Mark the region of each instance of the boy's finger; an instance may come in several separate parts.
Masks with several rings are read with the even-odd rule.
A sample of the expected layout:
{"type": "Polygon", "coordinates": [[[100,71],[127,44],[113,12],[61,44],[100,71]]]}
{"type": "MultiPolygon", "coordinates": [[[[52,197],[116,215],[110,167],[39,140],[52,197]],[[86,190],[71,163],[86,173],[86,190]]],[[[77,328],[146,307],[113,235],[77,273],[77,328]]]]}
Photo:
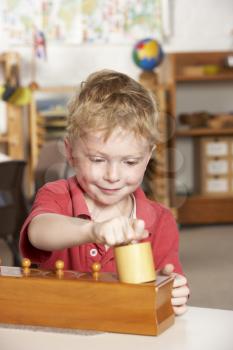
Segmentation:
{"type": "Polygon", "coordinates": [[[187,305],[185,304],[186,305],[178,306],[173,306],[173,309],[176,316],[179,316],[183,314],[187,311],[187,305]]]}
{"type": "Polygon", "coordinates": [[[183,286],[178,288],[173,288],[172,291],[172,297],[176,298],[183,297],[188,297],[190,293],[189,288],[187,286],[183,286]]]}
{"type": "Polygon", "coordinates": [[[186,277],[185,277],[182,275],[176,275],[173,286],[174,288],[184,286],[187,284],[187,280],[186,277]]]}
{"type": "Polygon", "coordinates": [[[172,274],[174,270],[174,265],[172,264],[166,264],[162,270],[161,271],[162,274],[164,275],[168,275],[168,276],[172,274]]]}
{"type": "Polygon", "coordinates": [[[139,240],[147,238],[149,236],[149,232],[146,230],[144,230],[142,234],[138,235],[136,235],[136,239],[134,239],[130,242],[133,244],[138,243],[139,240]]]}
{"type": "Polygon", "coordinates": [[[145,224],[143,220],[140,220],[134,219],[132,223],[132,226],[134,230],[137,235],[139,234],[143,234],[142,233],[144,230],[145,224]]]}
{"type": "Polygon", "coordinates": [[[181,306],[186,304],[187,302],[187,297],[175,297],[177,298],[172,298],[171,300],[171,304],[174,306],[181,306]]]}
{"type": "Polygon", "coordinates": [[[146,230],[144,230],[143,233],[142,237],[143,239],[148,237],[149,236],[149,232],[146,230]]]}

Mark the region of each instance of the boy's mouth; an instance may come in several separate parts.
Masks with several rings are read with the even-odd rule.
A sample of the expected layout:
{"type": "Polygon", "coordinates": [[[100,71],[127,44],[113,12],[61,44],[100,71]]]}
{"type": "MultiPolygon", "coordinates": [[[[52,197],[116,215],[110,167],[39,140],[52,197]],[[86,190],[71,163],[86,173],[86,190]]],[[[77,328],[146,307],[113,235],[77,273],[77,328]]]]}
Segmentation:
{"type": "Polygon", "coordinates": [[[114,193],[120,190],[120,188],[111,189],[109,188],[104,188],[99,186],[99,189],[104,192],[107,193],[114,193]]]}

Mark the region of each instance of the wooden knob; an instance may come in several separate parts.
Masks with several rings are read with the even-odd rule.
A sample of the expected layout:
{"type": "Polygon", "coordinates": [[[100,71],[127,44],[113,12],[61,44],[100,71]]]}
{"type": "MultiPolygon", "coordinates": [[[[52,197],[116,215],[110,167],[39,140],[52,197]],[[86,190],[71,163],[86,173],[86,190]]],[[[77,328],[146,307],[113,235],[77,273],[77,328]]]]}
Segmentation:
{"type": "Polygon", "coordinates": [[[98,280],[99,276],[99,272],[101,269],[101,264],[98,262],[94,262],[96,263],[93,263],[91,267],[92,269],[92,275],[95,280],[98,280]]]}
{"type": "Polygon", "coordinates": [[[55,264],[56,274],[60,279],[64,274],[64,261],[62,260],[57,260],[55,264]]]}
{"type": "Polygon", "coordinates": [[[101,269],[101,264],[98,262],[94,262],[92,265],[92,272],[95,273],[100,271],[101,269]]]}
{"type": "Polygon", "coordinates": [[[57,270],[63,270],[64,268],[64,261],[62,260],[57,260],[55,264],[56,271],[57,270]]]}
{"type": "Polygon", "coordinates": [[[31,265],[31,263],[30,259],[26,258],[23,258],[21,264],[24,269],[29,269],[31,265]]]}
{"type": "Polygon", "coordinates": [[[30,269],[31,263],[30,259],[26,258],[23,258],[21,263],[23,270],[24,277],[25,276],[29,276],[30,274],[30,269]]]}

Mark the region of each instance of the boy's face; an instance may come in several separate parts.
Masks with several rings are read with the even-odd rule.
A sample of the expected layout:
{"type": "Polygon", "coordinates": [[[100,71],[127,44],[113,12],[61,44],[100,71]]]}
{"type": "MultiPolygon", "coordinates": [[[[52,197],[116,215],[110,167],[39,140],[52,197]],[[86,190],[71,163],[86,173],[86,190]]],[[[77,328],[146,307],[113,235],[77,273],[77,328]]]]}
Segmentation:
{"type": "Polygon", "coordinates": [[[141,183],[149,160],[151,155],[151,150],[147,140],[141,137],[137,137],[132,133],[123,130],[119,128],[112,133],[106,141],[103,140],[103,133],[101,132],[87,134],[84,138],[78,138],[71,144],[66,142],[67,152],[70,164],[73,166],[78,181],[88,197],[92,199],[97,205],[114,205],[133,192],[141,183]]]}

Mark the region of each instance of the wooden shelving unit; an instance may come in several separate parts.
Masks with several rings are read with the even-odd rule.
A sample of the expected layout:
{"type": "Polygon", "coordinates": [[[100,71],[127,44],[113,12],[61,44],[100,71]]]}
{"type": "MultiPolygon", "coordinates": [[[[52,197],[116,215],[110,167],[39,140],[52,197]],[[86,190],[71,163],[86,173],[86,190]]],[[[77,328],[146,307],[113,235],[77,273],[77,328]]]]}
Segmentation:
{"type": "MultiPolygon", "coordinates": [[[[6,108],[7,128],[6,133],[0,135],[0,141],[1,151],[7,154],[10,158],[15,159],[24,159],[24,154],[23,131],[23,123],[22,119],[23,113],[22,108],[6,102],[6,108]]],[[[19,54],[12,52],[7,53],[0,54],[0,65],[2,69],[3,76],[2,77],[2,82],[4,83],[10,79],[11,72],[14,65],[19,71],[20,67],[20,58],[19,54]]]]}
{"type": "Polygon", "coordinates": [[[162,84],[158,83],[158,79],[157,75],[153,72],[142,72],[139,78],[140,83],[146,88],[150,90],[155,97],[158,102],[160,113],[160,117],[158,123],[158,127],[160,132],[161,138],[160,143],[153,155],[149,163],[145,174],[144,181],[144,189],[148,197],[161,203],[167,206],[170,206],[170,198],[169,191],[170,191],[168,175],[168,163],[167,140],[168,121],[167,118],[168,111],[167,96],[169,88],[166,84],[162,84]]]}
{"type": "MultiPolygon", "coordinates": [[[[30,191],[32,195],[34,192],[34,176],[39,157],[40,149],[45,141],[48,139],[47,134],[48,130],[46,128],[46,117],[61,116],[66,116],[65,105],[63,110],[40,110],[38,106],[38,99],[44,100],[45,99],[49,101],[49,99],[53,100],[55,98],[59,96],[67,95],[71,96],[74,92],[76,88],[69,86],[56,86],[52,87],[41,87],[33,91],[31,101],[29,107],[29,124],[30,146],[29,174],[30,180],[30,191]]],[[[65,131],[65,127],[63,123],[64,129],[65,131]]]]}
{"type": "MultiPolygon", "coordinates": [[[[176,53],[168,55],[164,70],[168,73],[163,75],[167,78],[171,87],[171,106],[172,116],[177,117],[177,111],[179,106],[177,104],[177,92],[180,86],[184,86],[188,89],[193,85],[209,83],[217,85],[224,82],[229,85],[229,89],[233,87],[233,69],[226,68],[224,64],[228,56],[233,56],[233,51],[224,52],[204,52],[182,53],[176,53]]],[[[175,189],[175,179],[176,175],[175,168],[175,161],[173,156],[171,156],[169,165],[170,169],[172,189],[171,192],[171,205],[178,208],[178,222],[181,224],[200,224],[223,223],[233,223],[233,194],[222,195],[207,195],[195,193],[189,194],[184,198],[177,196],[175,189]],[[176,203],[183,203],[181,206],[176,203]]],[[[177,138],[188,138],[191,140],[196,140],[202,137],[225,137],[223,136],[233,137],[233,128],[220,128],[222,129],[202,127],[204,128],[182,128],[176,129],[174,136],[170,141],[170,147],[175,148],[177,138]]],[[[197,112],[200,108],[196,106],[197,112]]],[[[199,164],[194,164],[198,168],[199,164]]],[[[232,111],[233,109],[233,101],[232,103],[232,111]]]]}

